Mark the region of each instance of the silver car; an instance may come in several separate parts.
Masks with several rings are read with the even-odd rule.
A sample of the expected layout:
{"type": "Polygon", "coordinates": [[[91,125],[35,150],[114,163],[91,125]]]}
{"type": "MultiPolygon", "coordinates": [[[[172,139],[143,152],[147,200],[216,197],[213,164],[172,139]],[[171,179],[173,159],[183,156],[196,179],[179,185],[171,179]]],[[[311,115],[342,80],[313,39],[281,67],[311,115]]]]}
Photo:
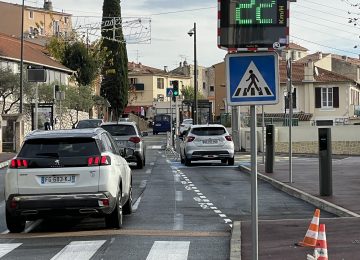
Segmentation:
{"type": "Polygon", "coordinates": [[[135,122],[125,121],[119,122],[108,122],[101,124],[101,127],[110,133],[115,140],[116,144],[121,148],[130,148],[134,150],[133,156],[128,157],[125,159],[129,162],[135,162],[137,168],[141,169],[145,164],[145,145],[142,137],[147,136],[147,132],[142,133],[135,122]]]}
{"type": "Polygon", "coordinates": [[[180,124],[179,133],[181,135],[183,135],[185,131],[190,130],[188,129],[192,126],[190,125],[193,125],[193,119],[189,118],[191,119],[184,119],[182,123],[180,124]]]}
{"type": "Polygon", "coordinates": [[[191,161],[204,160],[221,160],[222,164],[227,162],[230,165],[234,165],[234,144],[231,136],[223,125],[213,124],[207,125],[192,125],[186,136],[185,135],[182,144],[181,142],[180,148],[181,162],[188,166],[191,165],[191,161]]]}

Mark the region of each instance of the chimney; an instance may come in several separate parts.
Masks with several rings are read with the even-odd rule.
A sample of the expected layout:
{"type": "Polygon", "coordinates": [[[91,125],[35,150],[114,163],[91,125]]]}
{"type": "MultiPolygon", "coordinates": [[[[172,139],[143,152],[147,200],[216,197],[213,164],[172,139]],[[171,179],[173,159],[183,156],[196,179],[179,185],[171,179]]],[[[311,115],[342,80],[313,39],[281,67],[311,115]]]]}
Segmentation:
{"type": "Polygon", "coordinates": [[[168,66],[164,66],[164,71],[167,72],[168,72],[168,66]]]}
{"type": "Polygon", "coordinates": [[[343,60],[347,61],[347,57],[348,56],[344,55],[342,57],[343,60]]]}
{"type": "Polygon", "coordinates": [[[43,8],[46,10],[51,11],[53,11],[53,8],[51,0],[44,0],[44,4],[43,8]]]}
{"type": "Polygon", "coordinates": [[[182,62],[180,62],[179,65],[180,69],[182,66],[182,62]]]}
{"type": "Polygon", "coordinates": [[[318,52],[318,58],[319,60],[323,58],[323,56],[322,52],[318,52]]]}
{"type": "Polygon", "coordinates": [[[312,60],[310,58],[304,65],[304,80],[302,81],[307,82],[314,82],[314,64],[312,60]]]}

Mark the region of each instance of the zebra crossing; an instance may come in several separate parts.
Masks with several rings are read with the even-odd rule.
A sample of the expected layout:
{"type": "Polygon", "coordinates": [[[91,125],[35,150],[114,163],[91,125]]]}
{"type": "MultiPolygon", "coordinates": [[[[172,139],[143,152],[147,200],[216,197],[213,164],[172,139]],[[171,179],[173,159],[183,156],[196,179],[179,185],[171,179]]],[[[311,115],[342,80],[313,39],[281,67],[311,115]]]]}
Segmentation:
{"type": "MultiPolygon", "coordinates": [[[[49,258],[51,260],[67,260],[71,259],[82,260],[86,260],[90,259],[96,255],[96,254],[107,241],[108,240],[85,240],[83,241],[73,241],[64,246],[62,249],[49,258]]],[[[188,257],[189,249],[190,245],[190,241],[154,241],[154,242],[148,254],[144,260],[164,260],[169,259],[186,260],[188,257]]],[[[26,254],[26,251],[29,246],[27,243],[0,243],[0,260],[4,257],[11,259],[19,259],[16,250],[22,250],[21,259],[27,259],[27,255],[30,258],[29,254],[26,254]],[[14,254],[14,257],[11,255],[14,254]]]]}

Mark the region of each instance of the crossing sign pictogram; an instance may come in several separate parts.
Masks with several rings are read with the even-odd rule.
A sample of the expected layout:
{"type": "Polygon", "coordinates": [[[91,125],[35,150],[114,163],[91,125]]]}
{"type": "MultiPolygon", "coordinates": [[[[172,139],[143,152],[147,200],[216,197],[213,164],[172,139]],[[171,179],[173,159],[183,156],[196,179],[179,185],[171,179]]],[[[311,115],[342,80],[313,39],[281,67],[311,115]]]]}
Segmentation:
{"type": "Polygon", "coordinates": [[[279,77],[278,66],[278,55],[273,52],[266,52],[262,53],[250,53],[228,54],[226,58],[227,88],[227,97],[229,105],[254,105],[277,104],[278,102],[279,77]]]}
{"type": "Polygon", "coordinates": [[[173,88],[166,88],[166,96],[168,97],[172,97],[173,95],[173,88]]]}

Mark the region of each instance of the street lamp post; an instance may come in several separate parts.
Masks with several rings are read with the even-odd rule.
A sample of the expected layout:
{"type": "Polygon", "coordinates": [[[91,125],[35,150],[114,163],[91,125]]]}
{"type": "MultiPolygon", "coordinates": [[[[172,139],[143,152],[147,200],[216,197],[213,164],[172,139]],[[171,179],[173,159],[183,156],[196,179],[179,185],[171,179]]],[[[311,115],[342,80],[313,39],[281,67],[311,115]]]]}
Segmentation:
{"type": "Polygon", "coordinates": [[[197,65],[196,40],[196,23],[194,23],[194,26],[188,33],[190,37],[194,35],[194,105],[193,118],[194,124],[197,124],[198,122],[198,107],[197,92],[198,88],[197,75],[197,65]]]}
{"type": "Polygon", "coordinates": [[[20,83],[19,100],[19,113],[22,114],[23,112],[23,61],[24,43],[24,33],[23,35],[24,27],[24,0],[22,2],[22,9],[21,7],[22,12],[21,19],[21,42],[20,61],[20,83]]]}

